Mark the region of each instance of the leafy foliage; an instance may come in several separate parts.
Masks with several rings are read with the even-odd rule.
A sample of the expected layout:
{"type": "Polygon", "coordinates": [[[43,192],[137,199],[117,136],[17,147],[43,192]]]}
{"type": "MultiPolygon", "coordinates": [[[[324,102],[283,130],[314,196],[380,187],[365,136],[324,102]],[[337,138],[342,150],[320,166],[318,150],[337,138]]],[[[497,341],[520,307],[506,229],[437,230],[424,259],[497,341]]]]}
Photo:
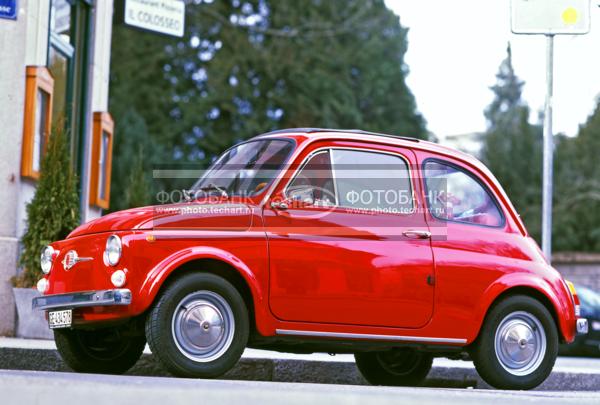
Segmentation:
{"type": "Polygon", "coordinates": [[[116,122],[113,158],[113,174],[111,182],[112,190],[110,204],[111,209],[116,211],[135,206],[149,205],[152,201],[151,194],[151,186],[152,162],[160,159],[161,149],[156,146],[150,135],[144,119],[135,109],[129,107],[119,113],[120,117],[116,122]]]}
{"type": "Polygon", "coordinates": [[[578,135],[573,138],[562,136],[558,137],[555,158],[555,188],[554,199],[553,244],[556,249],[566,251],[600,251],[600,166],[598,162],[598,153],[600,149],[600,102],[594,112],[580,129],[578,135]]]}
{"type": "Polygon", "coordinates": [[[529,108],[522,98],[522,89],[524,84],[516,75],[513,68],[510,44],[507,49],[507,56],[500,66],[497,76],[497,83],[491,88],[495,95],[493,102],[485,111],[485,115],[488,121],[488,128],[485,135],[482,159],[494,174],[508,194],[532,236],[539,241],[541,233],[541,194],[542,172],[542,132],[539,125],[530,125],[529,120],[529,108]]]}
{"type": "Polygon", "coordinates": [[[41,173],[34,197],[27,207],[27,230],[22,239],[23,250],[19,261],[24,270],[13,280],[16,287],[30,287],[35,285],[37,281],[42,275],[40,268],[40,255],[44,246],[54,241],[64,239],[71,231],[79,225],[79,199],[77,189],[77,179],[72,169],[67,134],[63,131],[64,126],[60,121],[53,130],[49,138],[45,155],[41,163],[41,173]]]}
{"type": "MultiPolygon", "coordinates": [[[[542,144],[542,131],[540,125],[532,125],[528,123],[529,110],[521,97],[523,82],[516,77],[512,64],[509,46],[507,58],[502,62],[497,78],[497,84],[491,88],[495,94],[495,99],[485,112],[488,124],[483,153],[483,160],[494,173],[511,198],[533,237],[540,241],[541,228],[542,144]]],[[[553,219],[553,249],[559,251],[600,251],[600,167],[597,163],[597,156],[600,149],[600,102],[595,111],[581,127],[577,137],[555,136],[553,219]]]]}
{"type": "Polygon", "coordinates": [[[146,177],[144,167],[144,155],[143,148],[139,148],[132,165],[132,170],[128,179],[129,181],[129,187],[126,192],[126,202],[129,207],[138,207],[147,205],[151,202],[150,185],[146,177]]]}
{"type": "MultiPolygon", "coordinates": [[[[415,100],[406,83],[408,68],[404,61],[407,44],[407,29],[402,27],[397,16],[386,7],[383,0],[308,0],[302,1],[232,0],[228,1],[195,1],[186,7],[186,35],[180,39],[135,30],[123,25],[117,16],[113,31],[110,109],[117,123],[134,109],[147,130],[147,135],[164,154],[153,156],[163,162],[206,164],[231,145],[260,133],[279,128],[308,127],[358,128],[426,138],[425,121],[416,110],[415,100]]],[[[126,182],[119,182],[128,168],[115,166],[115,183],[111,186],[116,198],[125,194],[126,182]]],[[[134,156],[123,144],[115,144],[115,156],[134,156]]],[[[122,2],[116,1],[115,11],[122,11],[122,2]]],[[[148,149],[144,148],[145,162],[149,161],[148,149]]],[[[116,131],[117,138],[125,135],[116,131]]],[[[112,208],[123,208],[117,203],[112,208]]]]}

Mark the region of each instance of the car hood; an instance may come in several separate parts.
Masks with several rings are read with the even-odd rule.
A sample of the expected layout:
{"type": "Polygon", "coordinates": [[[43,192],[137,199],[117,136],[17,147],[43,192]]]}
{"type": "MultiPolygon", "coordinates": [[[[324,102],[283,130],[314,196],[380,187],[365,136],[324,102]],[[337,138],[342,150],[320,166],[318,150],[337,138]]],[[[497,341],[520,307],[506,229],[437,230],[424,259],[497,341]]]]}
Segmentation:
{"type": "Polygon", "coordinates": [[[252,210],[248,205],[239,203],[185,203],[180,204],[152,206],[130,209],[111,213],[81,225],[69,234],[68,239],[87,234],[128,230],[161,229],[196,229],[222,231],[230,230],[241,231],[246,230],[251,226],[252,216],[252,210]]]}

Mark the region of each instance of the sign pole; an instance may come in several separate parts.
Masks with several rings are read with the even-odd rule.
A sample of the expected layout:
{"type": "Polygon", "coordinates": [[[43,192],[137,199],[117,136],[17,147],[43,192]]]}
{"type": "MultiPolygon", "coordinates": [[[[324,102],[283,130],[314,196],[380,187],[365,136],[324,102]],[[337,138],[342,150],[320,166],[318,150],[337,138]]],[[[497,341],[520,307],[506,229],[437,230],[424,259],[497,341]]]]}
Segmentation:
{"type": "Polygon", "coordinates": [[[578,35],[587,34],[590,30],[591,21],[590,14],[591,0],[511,0],[511,31],[515,34],[537,34],[546,36],[546,92],[543,137],[543,174],[542,197],[542,250],[547,260],[551,262],[552,246],[552,205],[553,183],[553,158],[554,148],[552,123],[553,101],[553,91],[554,35],[578,35]]]}
{"type": "Polygon", "coordinates": [[[552,240],[552,206],[553,184],[553,156],[554,148],[552,124],[553,83],[554,35],[550,34],[546,36],[546,92],[543,135],[543,190],[542,213],[542,249],[544,254],[549,262],[551,261],[552,248],[551,244],[552,240]]]}

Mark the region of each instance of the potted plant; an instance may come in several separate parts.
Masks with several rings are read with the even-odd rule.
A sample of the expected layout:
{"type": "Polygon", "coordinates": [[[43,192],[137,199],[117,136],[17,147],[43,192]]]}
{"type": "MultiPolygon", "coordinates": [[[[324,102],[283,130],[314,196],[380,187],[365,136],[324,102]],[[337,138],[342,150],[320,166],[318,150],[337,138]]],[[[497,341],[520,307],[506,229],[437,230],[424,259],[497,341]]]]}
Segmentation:
{"type": "Polygon", "coordinates": [[[43,247],[53,241],[64,239],[70,231],[79,225],[79,200],[77,188],[77,179],[72,169],[67,133],[65,132],[63,123],[59,122],[54,128],[49,138],[41,165],[41,173],[34,197],[26,207],[27,217],[27,230],[21,240],[22,248],[19,263],[21,267],[19,274],[12,279],[14,296],[17,308],[17,336],[27,338],[52,338],[52,334],[47,325],[43,311],[33,311],[31,301],[39,293],[35,288],[37,282],[42,276],[40,265],[40,255],[43,247]]]}

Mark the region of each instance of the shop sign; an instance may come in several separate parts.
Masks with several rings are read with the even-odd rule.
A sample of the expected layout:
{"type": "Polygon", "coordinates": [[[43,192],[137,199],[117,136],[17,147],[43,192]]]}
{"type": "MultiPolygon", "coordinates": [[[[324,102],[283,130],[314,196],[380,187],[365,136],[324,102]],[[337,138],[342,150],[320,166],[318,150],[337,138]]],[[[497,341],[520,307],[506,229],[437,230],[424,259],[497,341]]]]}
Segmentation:
{"type": "Polygon", "coordinates": [[[184,33],[185,11],[185,3],[181,0],[125,0],[125,24],[147,30],[177,37],[182,37],[184,33]]]}

